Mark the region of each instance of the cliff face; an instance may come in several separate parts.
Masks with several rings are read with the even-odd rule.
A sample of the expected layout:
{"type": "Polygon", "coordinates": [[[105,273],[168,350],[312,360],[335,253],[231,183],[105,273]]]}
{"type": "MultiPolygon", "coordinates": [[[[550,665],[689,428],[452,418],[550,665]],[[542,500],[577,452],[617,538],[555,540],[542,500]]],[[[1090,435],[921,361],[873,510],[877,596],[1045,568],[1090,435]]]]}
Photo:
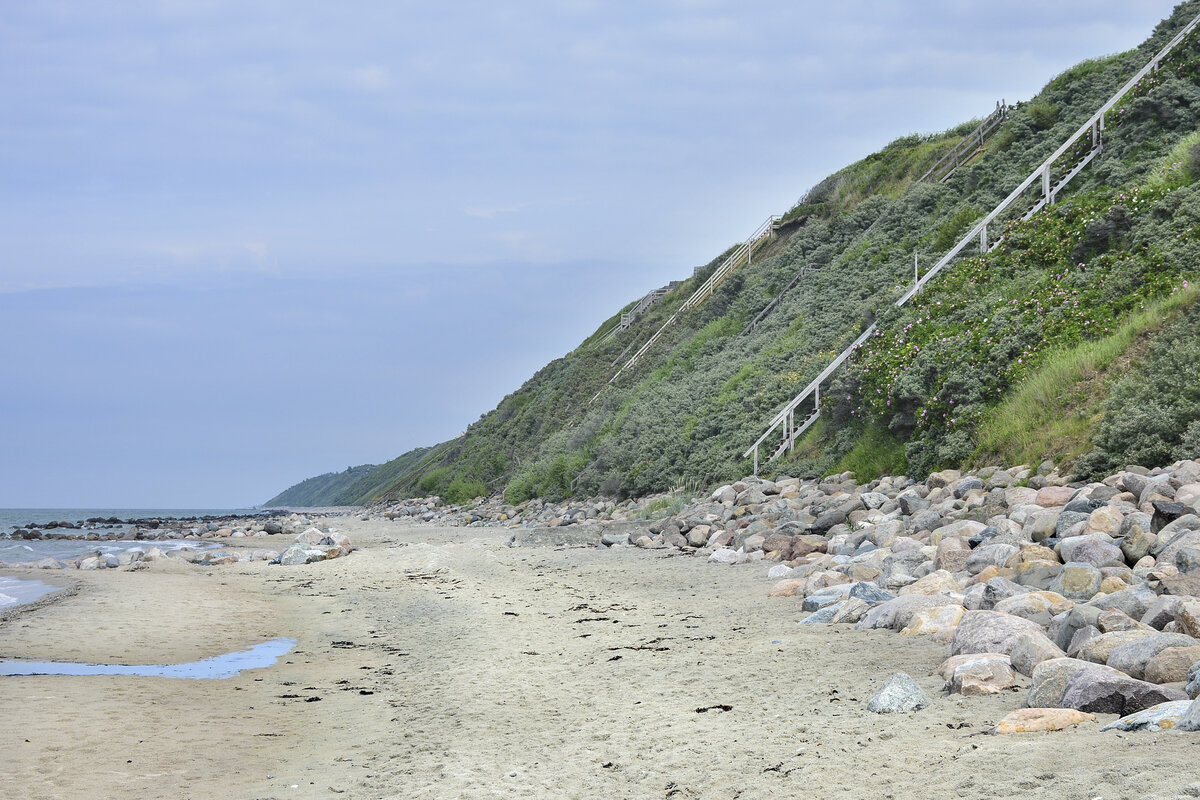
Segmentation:
{"type": "Polygon", "coordinates": [[[1107,116],[1103,148],[1049,207],[1022,222],[1020,207],[993,228],[1005,241],[985,256],[969,249],[903,309],[893,305],[912,283],[914,263],[926,270],[1076,130],[1200,10],[1200,1],[1184,3],[1136,50],[1083,63],[1052,79],[1036,98],[1016,105],[981,147],[963,146],[960,166],[941,182],[917,180],[976,127],[977,119],[938,136],[908,136],[825,179],[780,219],[701,304],[687,308],[687,299],[725,262],[728,252],[641,310],[625,329],[619,312],[570,354],[547,365],[456,439],[359,478],[336,495],[359,500],[438,492],[455,501],[502,489],[514,503],[532,496],[631,495],[740,477],[751,467],[741,453],[765,431],[767,421],[873,321],[879,330],[822,388],[822,416],[786,457],[760,465],[760,472],[808,476],[852,469],[862,481],[883,472],[920,474],[960,464],[1054,461],[1090,473],[1132,460],[1175,458],[1200,445],[1200,384],[1185,357],[1200,339],[1193,285],[1200,246],[1200,36],[1192,36],[1107,116]],[[661,328],[659,339],[610,383],[615,373],[661,328]]]}

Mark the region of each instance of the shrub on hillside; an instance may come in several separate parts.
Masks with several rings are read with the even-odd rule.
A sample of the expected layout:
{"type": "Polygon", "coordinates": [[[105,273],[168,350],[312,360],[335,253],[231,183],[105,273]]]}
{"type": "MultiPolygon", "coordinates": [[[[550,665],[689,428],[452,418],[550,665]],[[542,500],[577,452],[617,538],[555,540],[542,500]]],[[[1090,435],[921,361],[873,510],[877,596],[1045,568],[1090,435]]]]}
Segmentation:
{"type": "Polygon", "coordinates": [[[456,477],[450,483],[445,492],[444,501],[453,504],[465,504],[479,497],[486,497],[489,493],[487,486],[482,481],[464,479],[456,477]]]}
{"type": "Polygon", "coordinates": [[[1160,466],[1181,458],[1193,458],[1200,454],[1200,322],[1200,304],[1192,306],[1153,340],[1147,357],[1115,384],[1094,437],[1096,449],[1082,458],[1075,469],[1082,477],[1093,477],[1111,468],[1132,464],[1160,466]]]}

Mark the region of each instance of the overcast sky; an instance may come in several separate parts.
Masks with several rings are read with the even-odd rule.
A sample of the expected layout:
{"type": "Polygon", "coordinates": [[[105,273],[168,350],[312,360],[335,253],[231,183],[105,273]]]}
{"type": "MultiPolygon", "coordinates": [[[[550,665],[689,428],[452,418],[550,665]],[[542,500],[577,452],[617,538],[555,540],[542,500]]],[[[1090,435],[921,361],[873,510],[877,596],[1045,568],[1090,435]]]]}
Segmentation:
{"type": "Polygon", "coordinates": [[[1006,3],[758,0],[355,2],[181,0],[90,2],[6,2],[0,13],[0,507],[225,507],[260,503],[298,479],[360,463],[376,463],[456,435],[549,360],[569,351],[624,303],[707,262],[831,172],[907,133],[939,131],[990,111],[998,99],[1023,100],[1076,61],[1135,47],[1175,5],[1163,0],[1010,0],[1006,3]]]}

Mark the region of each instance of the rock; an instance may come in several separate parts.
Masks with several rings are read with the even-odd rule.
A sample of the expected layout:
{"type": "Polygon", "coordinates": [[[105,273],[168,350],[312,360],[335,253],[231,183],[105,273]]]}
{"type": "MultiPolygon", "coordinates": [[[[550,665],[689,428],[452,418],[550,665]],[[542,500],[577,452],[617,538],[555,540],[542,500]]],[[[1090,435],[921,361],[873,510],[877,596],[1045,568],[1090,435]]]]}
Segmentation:
{"type": "Polygon", "coordinates": [[[326,551],[310,548],[297,541],[280,553],[277,563],[284,566],[303,565],[326,559],[326,551]]]}
{"type": "Polygon", "coordinates": [[[998,653],[1009,654],[1018,637],[1023,633],[1030,632],[1042,633],[1042,628],[1029,620],[994,611],[967,611],[962,616],[952,641],[951,652],[955,655],[963,653],[998,653]]]}
{"type": "Polygon", "coordinates": [[[1105,633],[1140,630],[1150,632],[1155,629],[1132,618],[1118,609],[1108,609],[1099,614],[1097,625],[1100,632],[1105,633]]]}
{"type": "Polygon", "coordinates": [[[988,526],[975,520],[960,520],[948,523],[936,529],[934,533],[938,542],[946,538],[957,538],[970,539],[988,526]]]}
{"type": "Polygon", "coordinates": [[[1022,532],[1023,537],[1035,542],[1044,541],[1054,536],[1057,528],[1057,521],[1061,512],[1057,508],[1041,512],[1030,514],[1024,522],[1022,532]]]}
{"type": "Polygon", "coordinates": [[[902,629],[910,623],[913,616],[921,610],[943,606],[953,602],[951,598],[945,596],[903,595],[874,606],[855,627],[860,630],[887,628],[898,630],[902,629]]]}
{"type": "Polygon", "coordinates": [[[867,612],[870,609],[870,605],[861,599],[853,598],[847,598],[840,606],[837,611],[830,620],[830,624],[850,624],[857,623],[867,612]]]}
{"type": "Polygon", "coordinates": [[[947,678],[946,687],[950,692],[970,696],[993,695],[1010,688],[1016,684],[1016,674],[1007,657],[999,654],[981,654],[970,658],[954,667],[947,678]]]}
{"type": "Polygon", "coordinates": [[[1148,606],[1146,611],[1141,618],[1141,622],[1157,630],[1161,630],[1168,624],[1176,621],[1178,617],[1178,608],[1183,598],[1172,596],[1159,596],[1148,606]]]}
{"type": "Polygon", "coordinates": [[[1076,490],[1072,488],[1064,486],[1048,486],[1038,490],[1034,503],[1044,507],[1051,507],[1064,506],[1070,501],[1076,490]]]}
{"type": "Polygon", "coordinates": [[[1184,634],[1150,632],[1139,638],[1116,647],[1109,656],[1106,663],[1111,667],[1118,669],[1137,679],[1143,679],[1147,664],[1163,650],[1173,647],[1191,648],[1200,645],[1195,639],[1184,634]]]}
{"type": "Polygon", "coordinates": [[[1151,531],[1151,518],[1146,514],[1139,512],[1135,512],[1128,515],[1123,519],[1119,534],[1121,538],[1120,547],[1128,564],[1134,564],[1149,554],[1154,545],[1156,538],[1151,531]]]}
{"type": "Polygon", "coordinates": [[[1112,593],[1099,598],[1089,601],[1088,605],[1101,609],[1113,609],[1121,612],[1135,620],[1141,620],[1149,608],[1159,598],[1151,588],[1144,586],[1138,586],[1112,593]]]}
{"type": "Polygon", "coordinates": [[[988,566],[1003,567],[1011,557],[1017,554],[1019,548],[1014,545],[1003,543],[981,545],[967,558],[966,569],[973,575],[978,574],[988,566]]]}
{"type": "Polygon", "coordinates": [[[1106,505],[1092,511],[1086,526],[1086,531],[1101,533],[1112,536],[1117,536],[1125,516],[1118,509],[1110,505],[1106,505]]]}
{"type": "Polygon", "coordinates": [[[1148,631],[1141,629],[1116,631],[1095,636],[1088,640],[1079,650],[1075,657],[1091,662],[1107,664],[1112,652],[1119,647],[1150,635],[1154,631],[1148,631]]]}
{"type": "Polygon", "coordinates": [[[1027,732],[1056,731],[1085,722],[1095,721],[1095,715],[1071,709],[1051,708],[1026,708],[1015,710],[1003,718],[990,732],[997,734],[1009,734],[1027,732]]]}
{"type": "Polygon", "coordinates": [[[1017,672],[1030,677],[1038,665],[1046,661],[1065,657],[1065,653],[1041,631],[1027,631],[1020,634],[1011,642],[1009,657],[1010,663],[1017,672]]]}
{"type": "Polygon", "coordinates": [[[1145,666],[1143,678],[1149,682],[1159,684],[1183,682],[1188,680],[1189,668],[1200,661],[1200,647],[1169,647],[1164,649],[1150,659],[1145,666]]]}
{"type": "Polygon", "coordinates": [[[945,594],[952,594],[960,592],[961,588],[950,572],[943,570],[938,570],[920,578],[916,581],[903,587],[899,591],[899,595],[914,594],[930,595],[945,594]]]}
{"type": "Polygon", "coordinates": [[[896,598],[895,596],[888,592],[871,583],[861,582],[857,582],[851,585],[849,592],[848,597],[862,600],[872,607],[896,598]]]}
{"type": "Polygon", "coordinates": [[[1074,604],[1057,593],[1046,591],[1027,592],[1002,599],[994,605],[994,610],[1018,616],[1035,622],[1040,626],[1045,627],[1049,625],[1053,617],[1071,609],[1074,604]]]}
{"type": "Polygon", "coordinates": [[[1161,703],[1122,717],[1102,727],[1101,731],[1117,730],[1124,731],[1159,731],[1175,729],[1179,726],[1192,701],[1184,700],[1177,700],[1161,703]]]}
{"type": "Polygon", "coordinates": [[[1040,560],[1023,561],[1012,568],[1013,573],[1012,582],[1025,587],[1049,590],[1062,574],[1064,566],[1056,561],[1040,560]]]}
{"type": "Polygon", "coordinates": [[[782,580],[773,585],[768,592],[768,597],[792,597],[802,590],[807,582],[805,578],[794,578],[782,580]]]}
{"type": "Polygon", "coordinates": [[[997,576],[985,581],[982,600],[984,610],[992,610],[999,603],[1009,598],[1028,593],[1029,589],[1005,578],[997,576]]]}
{"type": "Polygon", "coordinates": [[[834,618],[843,605],[844,601],[839,601],[824,607],[812,613],[807,617],[799,622],[798,625],[831,624],[834,618]]]}
{"type": "Polygon", "coordinates": [[[860,496],[865,507],[872,510],[879,508],[889,501],[888,495],[878,492],[865,492],[860,496]]]}
{"type": "Polygon", "coordinates": [[[1069,599],[1077,601],[1084,601],[1088,600],[1098,593],[1103,579],[1099,569],[1092,565],[1080,562],[1070,562],[1065,564],[1061,573],[1051,584],[1051,589],[1069,599]]]}
{"type": "Polygon", "coordinates": [[[958,625],[965,612],[964,607],[958,604],[954,604],[921,610],[913,615],[908,625],[899,632],[901,636],[931,636],[937,641],[949,642],[953,638],[958,625]]]}
{"type": "Polygon", "coordinates": [[[960,666],[977,659],[996,659],[1001,661],[1006,664],[1010,664],[1009,656],[997,653],[982,653],[978,654],[965,654],[948,657],[934,672],[939,675],[945,680],[949,680],[954,670],[960,666]]]}
{"type": "MultiPolygon", "coordinates": [[[[744,552],[735,550],[728,548],[719,548],[710,554],[707,560],[710,563],[715,563],[731,565],[742,564],[747,563],[748,559],[744,552]]],[[[652,546],[648,537],[643,536],[638,539],[635,542],[639,547],[652,546]],[[646,540],[647,545],[643,545],[642,540],[646,540]]]]}
{"type": "Polygon", "coordinates": [[[1076,672],[1090,663],[1073,658],[1057,658],[1044,661],[1036,666],[1031,677],[1031,682],[1027,697],[1027,705],[1034,708],[1045,707],[1059,707],[1059,702],[1069,680],[1076,672]]]}
{"type": "Polygon", "coordinates": [[[1062,541],[1057,548],[1064,563],[1077,562],[1089,564],[1097,568],[1125,565],[1125,556],[1122,550],[1112,543],[1112,539],[1107,534],[1101,533],[1068,538],[1062,541]]]}
{"type": "Polygon", "coordinates": [[[846,513],[840,510],[833,510],[820,515],[812,525],[812,531],[823,534],[828,532],[834,526],[846,522],[846,513]]]}
{"type": "Polygon", "coordinates": [[[1059,515],[1056,521],[1055,530],[1055,535],[1059,538],[1066,538],[1069,533],[1078,527],[1078,533],[1082,533],[1084,527],[1090,516],[1090,512],[1063,510],[1059,515]]]}
{"type": "Polygon", "coordinates": [[[983,490],[985,487],[983,481],[977,477],[969,476],[956,483],[953,490],[953,494],[956,499],[961,499],[974,490],[983,490]]]}
{"type": "Polygon", "coordinates": [[[938,543],[934,563],[935,569],[947,571],[951,573],[965,571],[967,562],[972,552],[966,540],[958,537],[945,537],[938,543]]]}
{"type": "Polygon", "coordinates": [[[1136,679],[1109,667],[1094,664],[1090,664],[1075,672],[1070,678],[1059,702],[1060,706],[1096,713],[1111,713],[1127,715],[1167,701],[1187,699],[1185,693],[1136,679]]]}
{"type": "Polygon", "coordinates": [[[867,710],[874,713],[906,713],[924,708],[929,705],[929,700],[909,675],[901,672],[897,672],[892,675],[881,689],[868,701],[867,710]]]}
{"type": "Polygon", "coordinates": [[[630,544],[630,538],[628,534],[624,533],[618,533],[611,532],[601,535],[601,543],[607,547],[630,544]]]}

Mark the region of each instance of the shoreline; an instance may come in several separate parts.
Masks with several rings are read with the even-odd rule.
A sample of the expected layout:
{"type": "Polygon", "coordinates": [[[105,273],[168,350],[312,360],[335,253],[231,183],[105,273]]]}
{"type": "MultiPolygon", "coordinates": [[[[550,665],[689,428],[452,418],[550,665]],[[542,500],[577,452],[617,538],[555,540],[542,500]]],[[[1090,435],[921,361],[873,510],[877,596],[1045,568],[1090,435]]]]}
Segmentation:
{"type": "Polygon", "coordinates": [[[508,543],[514,532],[501,528],[441,528],[337,517],[332,522],[360,548],[348,557],[290,568],[248,561],[208,568],[164,559],[136,572],[109,570],[75,573],[80,592],[0,623],[0,654],[8,658],[128,663],[190,662],[281,635],[297,639],[296,649],[274,666],[222,680],[41,676],[11,678],[4,708],[16,724],[0,740],[11,755],[0,767],[0,778],[36,799],[92,796],[274,798],[484,797],[733,796],[748,798],[892,796],[898,798],[1018,796],[1089,800],[1096,796],[1174,797],[1186,786],[1193,742],[1190,734],[1100,734],[1111,715],[1062,733],[975,737],[1025,701],[1023,691],[976,698],[943,694],[936,669],[948,647],[932,639],[836,626],[800,626],[800,601],[769,597],[765,565],[726,567],[675,551],[508,543]],[[933,702],[916,714],[875,715],[864,711],[871,694],[896,670],[908,671],[933,702]]]}

